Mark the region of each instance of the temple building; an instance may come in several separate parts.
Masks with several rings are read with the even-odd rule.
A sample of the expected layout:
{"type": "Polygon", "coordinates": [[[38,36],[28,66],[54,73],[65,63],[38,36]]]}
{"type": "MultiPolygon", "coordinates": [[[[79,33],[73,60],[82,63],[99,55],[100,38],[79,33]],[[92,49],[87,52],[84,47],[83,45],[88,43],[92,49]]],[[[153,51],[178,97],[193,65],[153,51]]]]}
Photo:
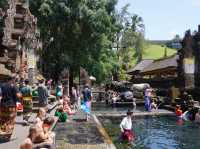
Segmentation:
{"type": "Polygon", "coordinates": [[[41,47],[39,39],[40,34],[37,28],[37,18],[32,15],[29,9],[29,0],[7,0],[7,4],[4,8],[0,8],[0,81],[4,81],[7,76],[14,74],[19,76],[19,78],[25,78],[23,79],[29,78],[32,83],[34,81],[35,73],[37,73],[37,66],[36,64],[38,60],[38,51],[41,47]]]}
{"type": "Polygon", "coordinates": [[[181,49],[177,50],[177,53],[174,55],[156,60],[143,60],[130,70],[127,73],[132,76],[131,82],[135,83],[149,83],[152,87],[157,88],[168,90],[172,88],[176,88],[180,90],[181,91],[185,90],[191,92],[192,94],[196,94],[199,92],[200,84],[200,26],[199,26],[198,30],[199,31],[192,34],[190,30],[186,31],[185,36],[183,39],[181,43],[182,45],[181,49]]]}

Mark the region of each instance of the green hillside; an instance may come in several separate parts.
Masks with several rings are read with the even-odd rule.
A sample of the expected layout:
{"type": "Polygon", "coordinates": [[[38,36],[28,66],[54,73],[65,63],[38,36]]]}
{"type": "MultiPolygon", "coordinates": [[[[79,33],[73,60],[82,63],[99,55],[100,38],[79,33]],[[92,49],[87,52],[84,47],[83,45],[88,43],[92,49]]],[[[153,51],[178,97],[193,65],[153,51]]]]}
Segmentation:
{"type": "MultiPolygon", "coordinates": [[[[143,59],[158,59],[163,57],[165,52],[165,47],[163,47],[160,45],[155,45],[155,44],[153,45],[151,44],[149,45],[145,48],[144,53],[143,59]]],[[[174,49],[167,48],[167,56],[168,56],[172,55],[176,53],[176,50],[174,49]]]]}

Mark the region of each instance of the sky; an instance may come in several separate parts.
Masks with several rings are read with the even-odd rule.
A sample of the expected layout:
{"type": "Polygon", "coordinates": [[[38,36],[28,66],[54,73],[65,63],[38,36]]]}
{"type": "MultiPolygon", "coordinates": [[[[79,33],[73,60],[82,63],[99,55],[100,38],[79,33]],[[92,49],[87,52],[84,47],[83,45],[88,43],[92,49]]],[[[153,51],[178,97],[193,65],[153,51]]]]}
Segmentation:
{"type": "Polygon", "coordinates": [[[145,26],[145,35],[146,39],[153,40],[169,40],[173,38],[176,34],[179,34],[182,38],[186,30],[191,29],[192,31],[197,30],[198,30],[198,24],[200,24],[200,0],[118,0],[117,10],[118,9],[119,11],[122,7],[128,3],[130,4],[129,11],[132,14],[137,14],[143,18],[145,26]]]}

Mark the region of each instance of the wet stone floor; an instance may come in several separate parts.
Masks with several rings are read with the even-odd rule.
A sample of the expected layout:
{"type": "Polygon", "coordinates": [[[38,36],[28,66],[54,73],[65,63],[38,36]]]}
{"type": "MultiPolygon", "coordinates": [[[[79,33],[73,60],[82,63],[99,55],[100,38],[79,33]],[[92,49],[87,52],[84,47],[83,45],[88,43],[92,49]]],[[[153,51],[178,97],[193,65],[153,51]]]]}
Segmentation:
{"type": "Polygon", "coordinates": [[[95,122],[92,121],[94,120],[90,120],[89,122],[82,121],[78,121],[70,120],[70,122],[64,123],[58,123],[55,129],[56,135],[56,142],[58,146],[62,146],[67,143],[68,144],[100,144],[104,143],[103,139],[96,126],[95,122]]]}

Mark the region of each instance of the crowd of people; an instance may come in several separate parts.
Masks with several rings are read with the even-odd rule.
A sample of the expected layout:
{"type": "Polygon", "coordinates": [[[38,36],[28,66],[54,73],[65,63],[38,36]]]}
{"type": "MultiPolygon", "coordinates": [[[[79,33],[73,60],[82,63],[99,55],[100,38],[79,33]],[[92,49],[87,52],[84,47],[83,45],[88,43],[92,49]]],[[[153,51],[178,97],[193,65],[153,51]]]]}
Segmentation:
{"type": "MultiPolygon", "coordinates": [[[[47,81],[43,79],[38,80],[38,83],[31,86],[29,80],[27,79],[23,81],[17,82],[14,77],[9,77],[6,82],[0,85],[0,139],[8,142],[11,137],[15,124],[15,119],[17,114],[17,110],[22,109],[23,113],[23,117],[24,125],[30,125],[29,120],[32,114],[33,104],[33,97],[37,97],[39,102],[39,110],[37,115],[33,123],[30,127],[28,136],[23,142],[20,147],[20,149],[32,149],[34,145],[49,148],[55,148],[54,143],[54,139],[55,134],[49,130],[51,126],[55,121],[57,116],[58,121],[63,123],[67,121],[69,116],[75,114],[78,110],[82,109],[86,114],[87,121],[90,117],[91,108],[92,92],[88,84],[85,85],[81,93],[79,91],[76,87],[72,87],[70,95],[64,94],[64,88],[61,82],[58,82],[56,87],[53,87],[52,84],[53,80],[51,79],[47,81]],[[47,116],[48,108],[48,99],[51,95],[54,88],[55,88],[54,94],[58,103],[57,108],[53,116],[47,116]]],[[[191,96],[184,92],[181,97],[181,104],[176,106],[175,112],[176,116],[182,119],[186,120],[190,120],[200,124],[200,110],[194,106],[194,101],[191,96]]],[[[120,128],[122,133],[120,138],[129,142],[134,140],[135,138],[134,134],[132,130],[132,114],[131,110],[128,110],[127,115],[120,124],[120,128]]],[[[154,90],[150,88],[147,88],[144,93],[144,106],[146,111],[151,111],[158,108],[159,104],[154,99],[154,90]]],[[[117,92],[112,92],[112,98],[113,102],[116,102],[120,96],[117,92]]]]}
{"type": "MultiPolygon", "coordinates": [[[[175,114],[177,117],[178,118],[176,122],[178,125],[182,125],[183,123],[183,121],[190,121],[200,124],[200,107],[196,107],[194,104],[194,100],[191,95],[190,96],[187,92],[183,92],[180,96],[180,104],[177,104],[175,108],[175,114]]],[[[127,116],[123,118],[120,124],[121,134],[120,138],[122,143],[124,141],[131,143],[130,142],[134,141],[135,137],[135,136],[132,129],[132,116],[133,112],[129,109],[127,113],[127,116]]],[[[154,90],[151,88],[147,88],[144,93],[144,104],[145,110],[150,112],[153,110],[157,110],[160,104],[159,105],[159,101],[156,101],[154,98],[154,90]]]]}
{"type": "Polygon", "coordinates": [[[24,126],[30,126],[29,133],[27,137],[21,145],[19,149],[32,149],[34,145],[38,145],[41,147],[54,148],[53,144],[54,140],[54,133],[48,130],[54,122],[56,116],[59,122],[66,122],[68,119],[68,117],[74,114],[81,109],[85,112],[87,116],[86,119],[88,120],[90,116],[91,107],[92,93],[89,85],[86,85],[80,94],[79,91],[76,87],[72,87],[70,96],[63,93],[64,92],[64,88],[61,82],[58,82],[58,85],[53,88],[52,84],[53,80],[46,81],[43,79],[38,80],[38,83],[31,86],[28,79],[24,80],[16,81],[16,77],[9,77],[6,82],[0,85],[0,139],[4,141],[9,141],[12,135],[14,129],[16,116],[17,116],[17,111],[22,111],[23,123],[24,126]],[[55,87],[55,90],[54,94],[57,100],[57,108],[55,111],[54,116],[47,116],[46,114],[48,111],[48,99],[55,87]],[[33,104],[33,98],[38,98],[39,104],[39,111],[32,125],[29,121],[32,114],[33,104]]]}
{"type": "Polygon", "coordinates": [[[189,121],[192,121],[197,123],[200,124],[200,108],[195,106],[194,105],[194,101],[191,95],[190,96],[187,92],[183,92],[183,93],[180,97],[181,100],[180,100],[179,104],[176,105],[175,112],[176,116],[179,118],[179,122],[181,120],[189,121]]]}

